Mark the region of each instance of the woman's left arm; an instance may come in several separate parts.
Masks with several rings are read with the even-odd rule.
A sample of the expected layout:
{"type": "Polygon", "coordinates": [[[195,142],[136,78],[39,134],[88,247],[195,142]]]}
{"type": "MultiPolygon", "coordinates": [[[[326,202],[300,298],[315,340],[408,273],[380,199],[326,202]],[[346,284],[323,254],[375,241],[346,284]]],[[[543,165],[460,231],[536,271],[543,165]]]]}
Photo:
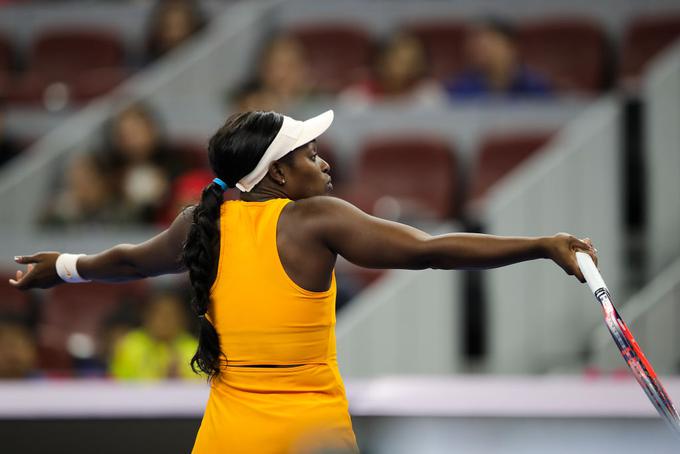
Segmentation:
{"type": "MultiPolygon", "coordinates": [[[[193,215],[193,206],[182,211],[167,229],[154,237],[138,245],[120,244],[97,254],[81,256],[77,261],[77,272],[84,279],[96,281],[117,282],[144,278],[158,275],[184,272],[185,268],[182,260],[183,246],[191,226],[193,215]]],[[[24,290],[35,288],[47,288],[63,283],[56,271],[56,261],[60,253],[56,252],[42,252],[29,256],[20,256],[15,258],[16,263],[29,265],[26,273],[18,269],[15,279],[10,279],[10,284],[19,289],[24,290]]]]}

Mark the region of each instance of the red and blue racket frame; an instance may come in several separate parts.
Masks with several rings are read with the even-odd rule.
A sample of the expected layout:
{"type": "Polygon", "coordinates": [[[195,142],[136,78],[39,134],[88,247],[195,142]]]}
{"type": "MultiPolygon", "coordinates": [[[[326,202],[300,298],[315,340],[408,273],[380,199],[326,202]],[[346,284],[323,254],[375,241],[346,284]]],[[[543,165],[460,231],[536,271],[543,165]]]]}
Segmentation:
{"type": "Polygon", "coordinates": [[[678,437],[680,437],[680,416],[650,363],[636,341],[627,325],[614,306],[611,295],[591,257],[587,254],[577,251],[576,256],[580,268],[593,294],[602,307],[605,323],[624,359],[639,384],[659,414],[665,421],[678,437]]]}
{"type": "Polygon", "coordinates": [[[660,415],[680,437],[680,416],[652,367],[624,321],[618,313],[611,301],[611,296],[606,288],[600,288],[595,293],[595,297],[601,303],[604,314],[605,322],[613,338],[625,361],[631,370],[635,378],[660,415]]]}

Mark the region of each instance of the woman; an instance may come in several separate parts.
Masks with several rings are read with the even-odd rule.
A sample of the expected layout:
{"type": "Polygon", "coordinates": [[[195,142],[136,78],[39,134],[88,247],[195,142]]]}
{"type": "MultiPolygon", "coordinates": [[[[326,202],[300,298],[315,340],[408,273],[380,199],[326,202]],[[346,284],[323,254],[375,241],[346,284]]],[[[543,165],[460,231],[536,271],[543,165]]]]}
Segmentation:
{"type": "Polygon", "coordinates": [[[343,200],[325,196],[332,188],[329,165],[317,154],[316,139],[330,126],[334,113],[330,111],[302,123],[274,112],[249,112],[232,115],[209,142],[209,161],[217,178],[203,190],[201,203],[183,211],[166,231],[140,245],[119,245],[93,256],[45,252],[15,259],[19,264],[28,264],[28,272],[18,271],[11,284],[21,289],[50,287],[61,282],[118,281],[189,271],[194,293],[193,305],[201,324],[199,347],[190,365],[210,378],[211,394],[193,450],[194,454],[220,452],[241,453],[299,453],[331,448],[354,452],[358,451],[350,420],[344,386],[336,362],[334,301],[336,290],[334,267],[338,254],[365,268],[454,269],[491,268],[532,259],[551,258],[569,274],[584,280],[575,261],[575,249],[595,255],[590,243],[565,234],[539,238],[517,238],[463,233],[432,236],[415,228],[369,216],[343,200]],[[223,190],[236,185],[242,192],[240,200],[223,202],[223,190]]]}

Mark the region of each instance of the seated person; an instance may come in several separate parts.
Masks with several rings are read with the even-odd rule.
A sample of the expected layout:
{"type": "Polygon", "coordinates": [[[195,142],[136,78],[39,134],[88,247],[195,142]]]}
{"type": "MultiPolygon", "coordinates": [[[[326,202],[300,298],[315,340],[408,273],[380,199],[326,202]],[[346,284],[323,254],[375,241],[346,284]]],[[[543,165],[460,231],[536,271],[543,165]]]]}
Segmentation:
{"type": "Polygon", "coordinates": [[[412,101],[432,99],[439,99],[441,90],[428,76],[429,71],[427,58],[421,42],[416,37],[402,33],[390,39],[382,48],[375,63],[372,77],[349,87],[341,94],[341,99],[346,102],[352,102],[405,99],[412,101]]]}
{"type": "Polygon", "coordinates": [[[22,379],[39,377],[36,364],[37,362],[37,350],[36,341],[34,335],[27,325],[18,319],[7,317],[3,317],[0,321],[0,379],[22,379]]]}
{"type": "Polygon", "coordinates": [[[316,95],[315,85],[311,82],[304,50],[302,46],[295,38],[285,35],[279,35],[269,43],[260,57],[255,77],[246,83],[232,95],[233,108],[238,111],[263,110],[271,110],[286,112],[294,108],[299,104],[313,99],[316,95]]]}
{"type": "Polygon", "coordinates": [[[534,70],[521,63],[518,54],[515,32],[511,25],[497,19],[490,19],[476,23],[469,29],[466,38],[465,49],[468,66],[462,73],[445,83],[445,89],[453,99],[475,98],[487,96],[524,97],[549,96],[552,91],[550,83],[544,77],[534,70]]]}
{"type": "Polygon", "coordinates": [[[163,133],[161,124],[148,106],[141,104],[135,104],[125,109],[114,118],[107,134],[108,140],[108,147],[100,156],[116,187],[115,191],[121,195],[121,201],[129,215],[128,223],[150,223],[155,222],[169,196],[172,182],[176,177],[186,170],[186,164],[179,153],[166,139],[163,133]]]}
{"type": "Polygon", "coordinates": [[[183,301],[176,293],[162,292],[155,295],[144,310],[142,326],[124,335],[115,345],[109,371],[112,377],[125,380],[194,379],[201,378],[191,370],[190,362],[197,349],[197,339],[187,331],[187,318],[183,301]]]}
{"type": "Polygon", "coordinates": [[[147,44],[147,61],[153,61],[182,44],[195,33],[204,27],[204,19],[197,3],[192,0],[160,0],[150,14],[147,44]]]}
{"type": "Polygon", "coordinates": [[[69,163],[61,187],[49,200],[46,211],[42,215],[40,219],[41,224],[52,226],[67,226],[108,223],[122,224],[127,221],[128,214],[119,202],[119,198],[111,179],[100,162],[91,154],[76,155],[69,163]]]}

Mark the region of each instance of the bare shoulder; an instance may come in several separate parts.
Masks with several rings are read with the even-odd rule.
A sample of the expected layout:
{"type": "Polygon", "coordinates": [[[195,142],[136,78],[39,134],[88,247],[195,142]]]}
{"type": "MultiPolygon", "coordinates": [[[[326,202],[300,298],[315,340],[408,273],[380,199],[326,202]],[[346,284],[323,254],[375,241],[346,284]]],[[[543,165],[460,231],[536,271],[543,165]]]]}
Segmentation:
{"type": "Polygon", "coordinates": [[[355,223],[362,216],[366,216],[363,212],[348,202],[338,198],[329,196],[314,196],[289,203],[285,210],[286,221],[284,223],[294,229],[299,234],[307,238],[324,238],[336,231],[343,230],[343,226],[355,223]]]}
{"type": "Polygon", "coordinates": [[[353,212],[362,212],[357,208],[345,200],[330,196],[316,196],[298,200],[290,204],[290,211],[293,215],[302,217],[306,219],[312,219],[320,217],[334,216],[346,214],[353,212]]]}

